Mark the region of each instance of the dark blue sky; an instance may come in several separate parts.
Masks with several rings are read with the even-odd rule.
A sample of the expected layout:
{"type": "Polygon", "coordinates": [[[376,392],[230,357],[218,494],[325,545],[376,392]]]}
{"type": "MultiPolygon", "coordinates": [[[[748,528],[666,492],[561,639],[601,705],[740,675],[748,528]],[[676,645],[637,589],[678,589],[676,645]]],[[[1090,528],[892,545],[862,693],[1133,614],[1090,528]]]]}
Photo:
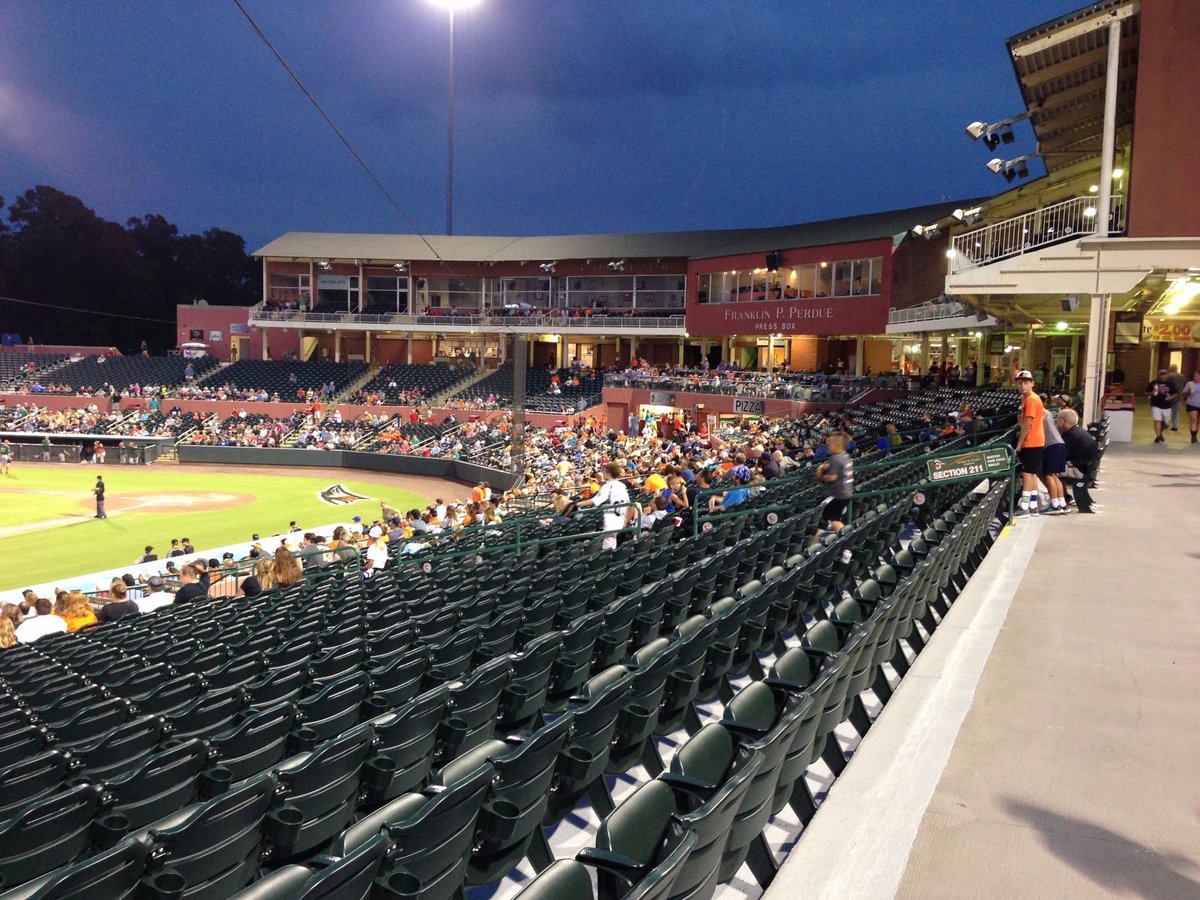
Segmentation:
{"type": "MultiPolygon", "coordinates": [[[[962,134],[968,121],[999,119],[1022,109],[1003,39],[1081,5],[1079,0],[517,0],[486,0],[456,17],[456,233],[523,234],[693,229],[784,224],[999,192],[1006,184],[983,167],[990,154],[962,134]]],[[[252,249],[288,230],[409,231],[246,23],[232,1],[0,0],[0,197],[45,183],[75,194],[109,219],[159,212],[188,232],[216,226],[242,233],[252,249]]],[[[444,230],[446,65],[446,13],[425,0],[243,0],[247,7],[423,232],[444,230]]],[[[1021,131],[1011,155],[1034,149],[1029,131],[1021,131]]]]}

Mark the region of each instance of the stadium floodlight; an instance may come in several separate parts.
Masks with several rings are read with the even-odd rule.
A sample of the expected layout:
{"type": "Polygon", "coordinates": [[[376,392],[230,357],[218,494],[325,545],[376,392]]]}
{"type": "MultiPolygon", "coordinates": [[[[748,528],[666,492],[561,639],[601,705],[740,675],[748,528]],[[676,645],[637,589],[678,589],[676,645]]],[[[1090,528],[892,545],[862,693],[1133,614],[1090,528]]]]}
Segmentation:
{"type": "Polygon", "coordinates": [[[446,200],[446,235],[453,235],[454,135],[454,28],[456,12],[465,10],[479,4],[482,0],[431,0],[429,1],[447,11],[449,31],[447,110],[447,177],[446,200]]]}
{"type": "Polygon", "coordinates": [[[1002,175],[1010,183],[1017,178],[1026,178],[1029,174],[1027,163],[1030,159],[1038,158],[1041,154],[1033,153],[1007,160],[999,158],[994,158],[987,163],[987,168],[994,173],[1002,175]]]}
{"type": "Polygon", "coordinates": [[[1015,141],[1015,135],[1011,127],[1015,123],[1030,118],[1032,113],[1028,111],[990,124],[979,121],[971,122],[965,129],[965,133],[973,140],[982,140],[989,150],[994,151],[1001,143],[1010,144],[1015,141]]]}

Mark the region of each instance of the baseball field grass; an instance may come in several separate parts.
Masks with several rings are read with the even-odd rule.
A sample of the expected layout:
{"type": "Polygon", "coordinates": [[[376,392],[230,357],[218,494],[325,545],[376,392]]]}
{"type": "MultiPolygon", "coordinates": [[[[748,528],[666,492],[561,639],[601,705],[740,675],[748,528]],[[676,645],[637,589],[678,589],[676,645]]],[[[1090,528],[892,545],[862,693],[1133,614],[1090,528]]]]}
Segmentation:
{"type": "Polygon", "coordinates": [[[197,550],[250,540],[255,532],[264,537],[286,531],[292,519],[303,529],[362,516],[368,522],[379,516],[381,499],[400,510],[426,506],[430,498],[411,490],[389,485],[386,478],[364,479],[337,468],[326,474],[292,474],[284,470],[213,470],[206,467],[41,465],[15,464],[10,474],[0,476],[0,591],[135,563],[149,544],[165,560],[172,538],[190,538],[197,550]],[[96,520],[93,490],[97,475],[104,475],[108,519],[96,520]],[[323,500],[321,494],[337,484],[359,500],[338,491],[338,505],[323,500]]]}

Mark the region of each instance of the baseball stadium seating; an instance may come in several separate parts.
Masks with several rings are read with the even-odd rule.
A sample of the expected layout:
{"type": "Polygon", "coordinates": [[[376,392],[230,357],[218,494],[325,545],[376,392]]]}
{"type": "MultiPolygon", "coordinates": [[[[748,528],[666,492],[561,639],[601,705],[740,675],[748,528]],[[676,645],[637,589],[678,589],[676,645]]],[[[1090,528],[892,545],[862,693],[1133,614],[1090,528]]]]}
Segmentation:
{"type": "Polygon", "coordinates": [[[411,555],[393,544],[390,566],[365,581],[355,565],[329,567],[292,586],[251,599],[182,605],[0,653],[0,887],[0,900],[61,897],[237,897],[243,900],[392,897],[453,898],[524,871],[522,898],[705,897],[743,871],[764,887],[772,881],[782,847],[772,843],[767,826],[783,815],[807,824],[818,805],[805,773],[820,764],[835,776],[987,553],[1006,514],[1007,480],[926,487],[914,529],[911,487],[925,463],[919,449],[863,470],[862,499],[848,528],[811,543],[819,490],[809,477],[784,478],[734,512],[703,517],[699,527],[657,530],[605,552],[580,523],[549,525],[528,519],[525,544],[510,543],[511,528],[464,530],[452,541],[411,555]],[[587,807],[601,822],[586,846],[561,859],[564,833],[587,807]]]}

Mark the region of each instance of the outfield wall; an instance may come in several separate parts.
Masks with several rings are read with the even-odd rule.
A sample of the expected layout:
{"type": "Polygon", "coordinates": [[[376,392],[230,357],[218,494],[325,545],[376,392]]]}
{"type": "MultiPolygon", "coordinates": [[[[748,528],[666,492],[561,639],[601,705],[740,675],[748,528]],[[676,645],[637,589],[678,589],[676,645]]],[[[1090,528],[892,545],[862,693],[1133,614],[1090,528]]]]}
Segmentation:
{"type": "Polygon", "coordinates": [[[200,463],[230,465],[340,468],[444,478],[470,484],[485,481],[502,492],[511,489],[519,479],[511,473],[458,460],[382,454],[357,451],[224,447],[180,444],[176,449],[180,463],[200,463]]]}

